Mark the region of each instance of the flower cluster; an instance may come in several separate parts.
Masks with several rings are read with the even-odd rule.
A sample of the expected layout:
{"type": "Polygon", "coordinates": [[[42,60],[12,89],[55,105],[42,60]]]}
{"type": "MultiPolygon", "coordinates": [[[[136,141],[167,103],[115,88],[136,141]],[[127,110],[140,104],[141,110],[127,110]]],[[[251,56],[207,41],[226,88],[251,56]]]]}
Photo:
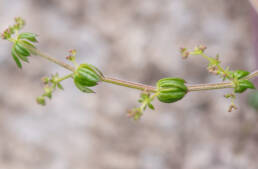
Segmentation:
{"type": "Polygon", "coordinates": [[[16,18],[15,19],[15,23],[13,26],[9,26],[2,34],[1,37],[4,39],[8,40],[13,43],[12,50],[12,52],[11,53],[14,60],[19,68],[23,68],[22,67],[21,61],[29,63],[28,57],[29,56],[34,53],[30,50],[36,48],[33,43],[34,43],[38,42],[36,38],[36,34],[30,33],[20,33],[19,35],[18,31],[19,31],[24,27],[25,23],[25,22],[22,18],[18,17],[16,18]]]}
{"type": "Polygon", "coordinates": [[[242,93],[248,89],[255,89],[255,88],[254,84],[249,80],[245,78],[250,74],[250,72],[243,70],[238,70],[232,71],[228,66],[225,70],[221,65],[221,61],[219,59],[219,55],[217,54],[214,58],[208,56],[204,53],[207,48],[206,46],[202,45],[196,47],[193,51],[189,52],[186,48],[181,48],[181,54],[184,59],[189,56],[192,55],[200,55],[204,58],[209,62],[207,69],[210,73],[212,73],[221,77],[223,81],[227,80],[231,82],[234,89],[235,90],[231,93],[225,95],[226,98],[231,99],[231,104],[229,107],[229,111],[231,111],[236,108],[235,104],[234,103],[234,99],[236,98],[235,94],[238,93],[242,93]]]}
{"type": "Polygon", "coordinates": [[[37,101],[38,104],[45,105],[46,103],[45,98],[51,99],[52,98],[52,94],[57,88],[61,90],[65,90],[64,89],[60,82],[68,78],[72,77],[72,74],[69,75],[62,78],[59,77],[58,73],[55,73],[57,74],[50,76],[52,77],[46,77],[42,78],[42,80],[45,86],[44,87],[44,92],[41,96],[37,97],[36,101],[37,101]]]}

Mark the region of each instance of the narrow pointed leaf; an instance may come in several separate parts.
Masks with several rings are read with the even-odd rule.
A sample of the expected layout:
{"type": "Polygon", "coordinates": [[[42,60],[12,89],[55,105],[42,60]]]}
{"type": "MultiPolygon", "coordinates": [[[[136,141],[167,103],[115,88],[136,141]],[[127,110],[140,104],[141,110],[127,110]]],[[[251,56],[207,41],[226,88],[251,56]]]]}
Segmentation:
{"type": "Polygon", "coordinates": [[[236,70],[235,72],[234,70],[233,76],[238,79],[241,79],[249,75],[250,73],[248,71],[240,70],[236,70]]]}
{"type": "Polygon", "coordinates": [[[155,109],[153,105],[150,103],[148,103],[148,107],[153,110],[155,109]]]}
{"type": "Polygon", "coordinates": [[[25,32],[26,33],[21,33],[18,37],[18,39],[26,39],[32,42],[38,42],[36,38],[36,34],[25,32]]]}
{"type": "Polygon", "coordinates": [[[30,54],[28,50],[23,46],[19,43],[15,43],[15,50],[18,56],[19,55],[26,56],[30,56],[30,54]]]}
{"type": "Polygon", "coordinates": [[[33,51],[33,50],[30,50],[30,48],[36,49],[35,45],[32,44],[33,44],[25,40],[21,40],[19,41],[23,46],[27,48],[31,54],[36,55],[38,54],[33,51]],[[29,48],[29,47],[31,47],[29,48]]]}
{"type": "Polygon", "coordinates": [[[59,83],[57,83],[57,87],[61,90],[64,90],[63,86],[59,83]]]}
{"type": "Polygon", "coordinates": [[[17,67],[21,69],[22,67],[22,65],[15,52],[13,48],[12,49],[12,56],[14,60],[16,63],[16,65],[19,66],[17,67]]]}
{"type": "Polygon", "coordinates": [[[251,81],[247,80],[239,80],[238,84],[235,88],[235,92],[237,93],[241,93],[248,89],[248,88],[251,89],[255,89],[255,87],[253,83],[251,81]]]}
{"type": "Polygon", "coordinates": [[[95,93],[95,92],[86,86],[82,85],[75,80],[74,81],[74,82],[77,88],[81,91],[87,93],[95,93]]]}

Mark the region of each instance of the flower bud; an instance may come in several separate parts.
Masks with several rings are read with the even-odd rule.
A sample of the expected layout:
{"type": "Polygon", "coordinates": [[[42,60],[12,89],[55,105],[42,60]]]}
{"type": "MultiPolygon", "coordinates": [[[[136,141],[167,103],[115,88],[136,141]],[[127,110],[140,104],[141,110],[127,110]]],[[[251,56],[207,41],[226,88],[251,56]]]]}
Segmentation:
{"type": "Polygon", "coordinates": [[[53,90],[48,86],[47,85],[44,89],[45,93],[42,95],[48,97],[50,100],[52,98],[52,94],[53,90]]]}
{"type": "Polygon", "coordinates": [[[45,99],[43,96],[41,96],[36,99],[37,103],[41,105],[45,105],[46,104],[45,99]]]}
{"type": "Polygon", "coordinates": [[[185,80],[178,78],[166,78],[159,80],[157,83],[157,87],[159,94],[158,96],[157,96],[160,101],[166,103],[170,103],[175,102],[183,98],[187,92],[187,88],[185,85],[185,80]]]}
{"type": "Polygon", "coordinates": [[[200,50],[203,52],[207,49],[207,46],[204,45],[201,45],[198,47],[199,49],[200,50]]]}

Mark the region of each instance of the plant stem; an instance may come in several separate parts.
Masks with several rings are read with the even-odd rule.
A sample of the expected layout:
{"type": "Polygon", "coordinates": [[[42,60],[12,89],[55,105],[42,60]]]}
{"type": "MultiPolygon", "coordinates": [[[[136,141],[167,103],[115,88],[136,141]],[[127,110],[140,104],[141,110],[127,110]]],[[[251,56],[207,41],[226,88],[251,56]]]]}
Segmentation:
{"type": "MultiPolygon", "coordinates": [[[[156,93],[157,91],[155,87],[138,83],[131,82],[123,80],[121,80],[105,76],[100,79],[104,82],[113,84],[126,87],[135,89],[149,92],[156,93]]],[[[210,90],[228,88],[232,88],[234,87],[232,82],[223,82],[221,83],[205,84],[187,85],[188,91],[189,92],[195,91],[210,90]]],[[[73,72],[75,71],[75,68],[61,61],[56,59],[51,56],[45,54],[36,49],[29,46],[25,46],[30,50],[36,55],[40,56],[64,68],[73,72]]],[[[256,70],[246,77],[245,79],[249,80],[254,78],[257,77],[258,77],[258,70],[256,70]]],[[[66,76],[63,78],[68,78],[72,76],[72,74],[70,74],[66,76]]]]}
{"type": "Polygon", "coordinates": [[[156,92],[156,88],[151,86],[146,85],[138,83],[131,82],[122,80],[114,79],[116,78],[107,77],[103,77],[102,80],[103,81],[107,83],[115,84],[118,85],[126,87],[140,90],[154,93],[156,92]]]}
{"type": "Polygon", "coordinates": [[[34,54],[42,57],[50,61],[51,62],[52,62],[60,66],[73,72],[75,71],[75,68],[71,66],[70,65],[63,62],[59,60],[58,60],[55,58],[46,54],[45,54],[38,50],[30,46],[26,45],[26,49],[27,47],[32,53],[36,53],[34,54]]]}
{"type": "Polygon", "coordinates": [[[210,90],[218,89],[229,88],[233,88],[233,83],[231,82],[224,82],[220,83],[206,84],[187,85],[188,91],[188,92],[195,91],[210,90]]]}
{"type": "Polygon", "coordinates": [[[255,71],[248,75],[245,79],[248,80],[252,79],[256,77],[258,77],[258,70],[255,70],[255,71]]]}
{"type": "Polygon", "coordinates": [[[63,77],[59,78],[56,82],[58,83],[71,77],[75,74],[74,73],[70,73],[72,74],[69,74],[63,77]]]}

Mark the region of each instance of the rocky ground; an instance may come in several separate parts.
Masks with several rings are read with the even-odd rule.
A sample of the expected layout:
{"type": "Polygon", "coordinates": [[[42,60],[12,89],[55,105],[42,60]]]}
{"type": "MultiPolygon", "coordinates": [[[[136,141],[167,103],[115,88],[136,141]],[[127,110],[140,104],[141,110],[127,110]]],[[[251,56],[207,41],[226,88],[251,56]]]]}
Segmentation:
{"type": "MultiPolygon", "coordinates": [[[[62,75],[68,72],[63,69],[38,57],[31,57],[31,64],[26,64],[22,71],[16,68],[10,54],[10,43],[0,40],[0,49],[0,168],[7,169],[116,169],[164,169],[168,168],[179,169],[258,169],[258,138],[257,113],[246,104],[246,93],[237,98],[238,110],[232,113],[226,112],[230,103],[223,96],[227,90],[191,93],[183,100],[174,104],[163,104],[155,101],[156,111],[146,111],[141,121],[134,121],[127,118],[126,113],[130,108],[137,106],[139,92],[134,90],[116,86],[104,84],[99,85],[96,89],[97,95],[87,95],[80,92],[74,87],[72,81],[64,82],[65,92],[55,92],[53,99],[44,108],[35,103],[35,98],[42,93],[41,77],[57,72],[62,75]]],[[[129,0],[72,0],[0,0],[0,31],[13,23],[14,16],[20,16],[26,19],[27,23],[25,30],[39,34],[40,43],[37,48],[60,59],[64,59],[69,49],[77,48],[79,61],[91,63],[99,67],[105,74],[122,79],[154,85],[157,80],[163,77],[174,76],[183,77],[190,83],[208,83],[220,81],[217,77],[209,74],[205,69],[207,62],[200,57],[193,57],[186,60],[181,59],[178,51],[181,46],[192,48],[199,44],[206,44],[208,48],[207,52],[213,56],[219,53],[224,66],[228,65],[233,69],[246,69],[251,71],[255,68],[253,52],[251,20],[251,7],[248,1],[234,0],[183,0],[129,0]]]]}

